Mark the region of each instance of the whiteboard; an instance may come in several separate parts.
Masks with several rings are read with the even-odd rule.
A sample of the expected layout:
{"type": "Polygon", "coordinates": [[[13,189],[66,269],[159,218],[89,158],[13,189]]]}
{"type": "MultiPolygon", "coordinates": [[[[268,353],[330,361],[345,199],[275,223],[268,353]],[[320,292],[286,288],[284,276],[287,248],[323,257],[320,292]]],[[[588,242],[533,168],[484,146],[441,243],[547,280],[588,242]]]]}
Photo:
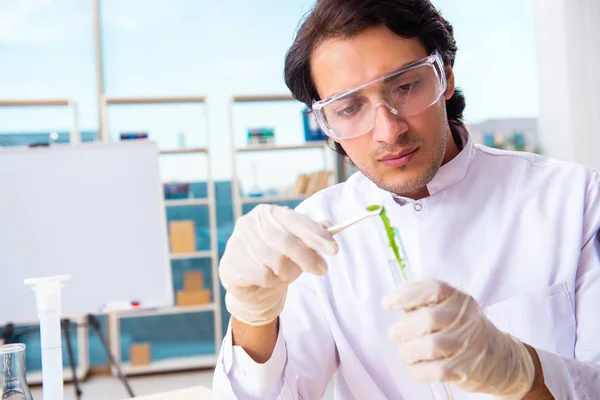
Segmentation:
{"type": "Polygon", "coordinates": [[[17,324],[37,322],[34,292],[22,283],[26,278],[59,275],[71,275],[63,290],[63,316],[71,318],[97,312],[105,303],[115,301],[139,301],[149,307],[173,305],[173,294],[165,212],[159,168],[159,154],[156,143],[148,141],[107,144],[59,145],[43,148],[0,149],[0,300],[0,324],[11,322],[17,324]]]}

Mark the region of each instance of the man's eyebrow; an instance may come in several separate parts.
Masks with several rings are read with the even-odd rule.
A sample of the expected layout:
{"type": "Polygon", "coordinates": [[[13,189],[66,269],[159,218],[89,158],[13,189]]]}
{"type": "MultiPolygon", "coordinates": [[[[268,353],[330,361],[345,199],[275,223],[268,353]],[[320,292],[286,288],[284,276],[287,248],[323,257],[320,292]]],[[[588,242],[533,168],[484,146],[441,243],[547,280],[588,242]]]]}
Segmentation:
{"type": "Polygon", "coordinates": [[[398,72],[399,72],[405,68],[407,68],[415,65],[421,61],[422,60],[415,60],[397,68],[392,76],[384,79],[383,82],[385,84],[393,81],[397,79],[399,75],[398,72]]]}
{"type": "MultiPolygon", "coordinates": [[[[415,65],[423,60],[415,60],[401,66],[397,68],[394,71],[390,72],[395,74],[389,78],[384,78],[383,83],[385,84],[393,81],[398,78],[398,72],[405,68],[415,65]]],[[[344,100],[353,98],[357,97],[362,94],[362,90],[354,91],[336,99],[337,100],[344,100]]],[[[329,98],[336,96],[336,94],[328,97],[329,98]]]]}
{"type": "Polygon", "coordinates": [[[395,74],[391,76],[384,79],[382,83],[387,84],[393,82],[402,77],[407,73],[413,72],[413,70],[408,70],[410,71],[406,71],[400,74],[395,74]]]}
{"type": "Polygon", "coordinates": [[[338,100],[346,100],[355,98],[361,95],[362,95],[362,90],[357,90],[359,91],[354,91],[343,96],[337,99],[338,100]]]}
{"type": "Polygon", "coordinates": [[[400,74],[395,74],[391,76],[384,79],[383,82],[385,84],[387,84],[396,80],[400,77],[400,74]]]}

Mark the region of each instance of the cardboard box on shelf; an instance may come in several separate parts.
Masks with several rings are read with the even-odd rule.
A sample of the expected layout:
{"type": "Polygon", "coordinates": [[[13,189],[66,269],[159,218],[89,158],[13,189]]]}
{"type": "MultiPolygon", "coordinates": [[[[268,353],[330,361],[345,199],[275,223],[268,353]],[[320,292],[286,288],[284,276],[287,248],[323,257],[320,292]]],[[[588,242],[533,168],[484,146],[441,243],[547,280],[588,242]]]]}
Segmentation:
{"type": "Polygon", "coordinates": [[[130,346],[130,361],[132,366],[143,366],[151,364],[151,343],[136,343],[131,345],[130,346]]]}
{"type": "Polygon", "coordinates": [[[200,290],[204,289],[204,285],[203,272],[201,271],[185,271],[183,274],[183,283],[184,291],[188,292],[189,291],[193,291],[200,290]]]}
{"type": "Polygon", "coordinates": [[[314,172],[310,177],[309,181],[305,190],[304,195],[309,196],[315,193],[316,193],[316,189],[318,178],[318,172],[314,172]]]}
{"type": "Polygon", "coordinates": [[[328,185],[329,179],[332,173],[331,171],[318,171],[311,175],[310,179],[307,185],[304,195],[310,196],[316,193],[321,190],[325,189],[328,185]]]}
{"type": "Polygon", "coordinates": [[[195,252],[196,250],[195,224],[193,220],[181,220],[179,221],[171,221],[169,224],[169,235],[171,251],[173,253],[188,253],[195,252]]]}
{"type": "Polygon", "coordinates": [[[325,171],[321,171],[321,174],[320,179],[318,183],[318,191],[322,190],[328,187],[329,185],[330,178],[333,174],[333,171],[323,170],[325,171]]]}
{"type": "Polygon", "coordinates": [[[292,192],[292,196],[297,197],[303,196],[305,192],[310,179],[309,175],[305,174],[300,174],[297,179],[294,187],[292,192]]]}
{"type": "Polygon", "coordinates": [[[190,306],[205,305],[210,303],[211,299],[211,290],[202,289],[201,290],[181,291],[177,292],[176,299],[176,303],[178,307],[185,307],[190,306]]]}

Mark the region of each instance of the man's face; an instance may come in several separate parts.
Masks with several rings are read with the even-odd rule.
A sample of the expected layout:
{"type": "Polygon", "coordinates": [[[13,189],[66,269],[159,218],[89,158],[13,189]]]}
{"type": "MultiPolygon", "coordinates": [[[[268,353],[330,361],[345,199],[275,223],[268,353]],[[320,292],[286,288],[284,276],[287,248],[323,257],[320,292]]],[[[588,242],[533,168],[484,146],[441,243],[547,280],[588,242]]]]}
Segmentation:
{"type": "MultiPolygon", "coordinates": [[[[454,91],[454,81],[451,68],[445,67],[449,85],[446,93],[438,102],[418,114],[408,117],[396,117],[384,106],[376,107],[375,126],[364,135],[351,139],[335,140],[342,146],[349,157],[360,171],[382,189],[405,196],[420,196],[425,187],[433,178],[443,163],[448,161],[446,147],[455,144],[447,139],[451,136],[446,114],[445,100],[450,98],[454,91]]],[[[311,70],[314,83],[322,100],[346,89],[375,78],[408,64],[424,58],[429,55],[424,47],[417,38],[405,39],[398,36],[383,26],[367,30],[349,39],[333,39],[324,41],[313,53],[311,59],[311,70]]]]}

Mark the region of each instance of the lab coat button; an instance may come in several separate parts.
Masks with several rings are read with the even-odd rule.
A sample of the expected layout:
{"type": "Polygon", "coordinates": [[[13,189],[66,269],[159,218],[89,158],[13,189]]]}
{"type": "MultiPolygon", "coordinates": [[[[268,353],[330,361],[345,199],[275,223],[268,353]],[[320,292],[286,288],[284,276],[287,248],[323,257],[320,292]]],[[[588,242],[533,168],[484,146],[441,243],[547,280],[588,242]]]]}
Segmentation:
{"type": "Polygon", "coordinates": [[[417,203],[414,204],[414,207],[415,211],[419,212],[420,211],[423,209],[423,205],[422,204],[417,202],[417,203]]]}

